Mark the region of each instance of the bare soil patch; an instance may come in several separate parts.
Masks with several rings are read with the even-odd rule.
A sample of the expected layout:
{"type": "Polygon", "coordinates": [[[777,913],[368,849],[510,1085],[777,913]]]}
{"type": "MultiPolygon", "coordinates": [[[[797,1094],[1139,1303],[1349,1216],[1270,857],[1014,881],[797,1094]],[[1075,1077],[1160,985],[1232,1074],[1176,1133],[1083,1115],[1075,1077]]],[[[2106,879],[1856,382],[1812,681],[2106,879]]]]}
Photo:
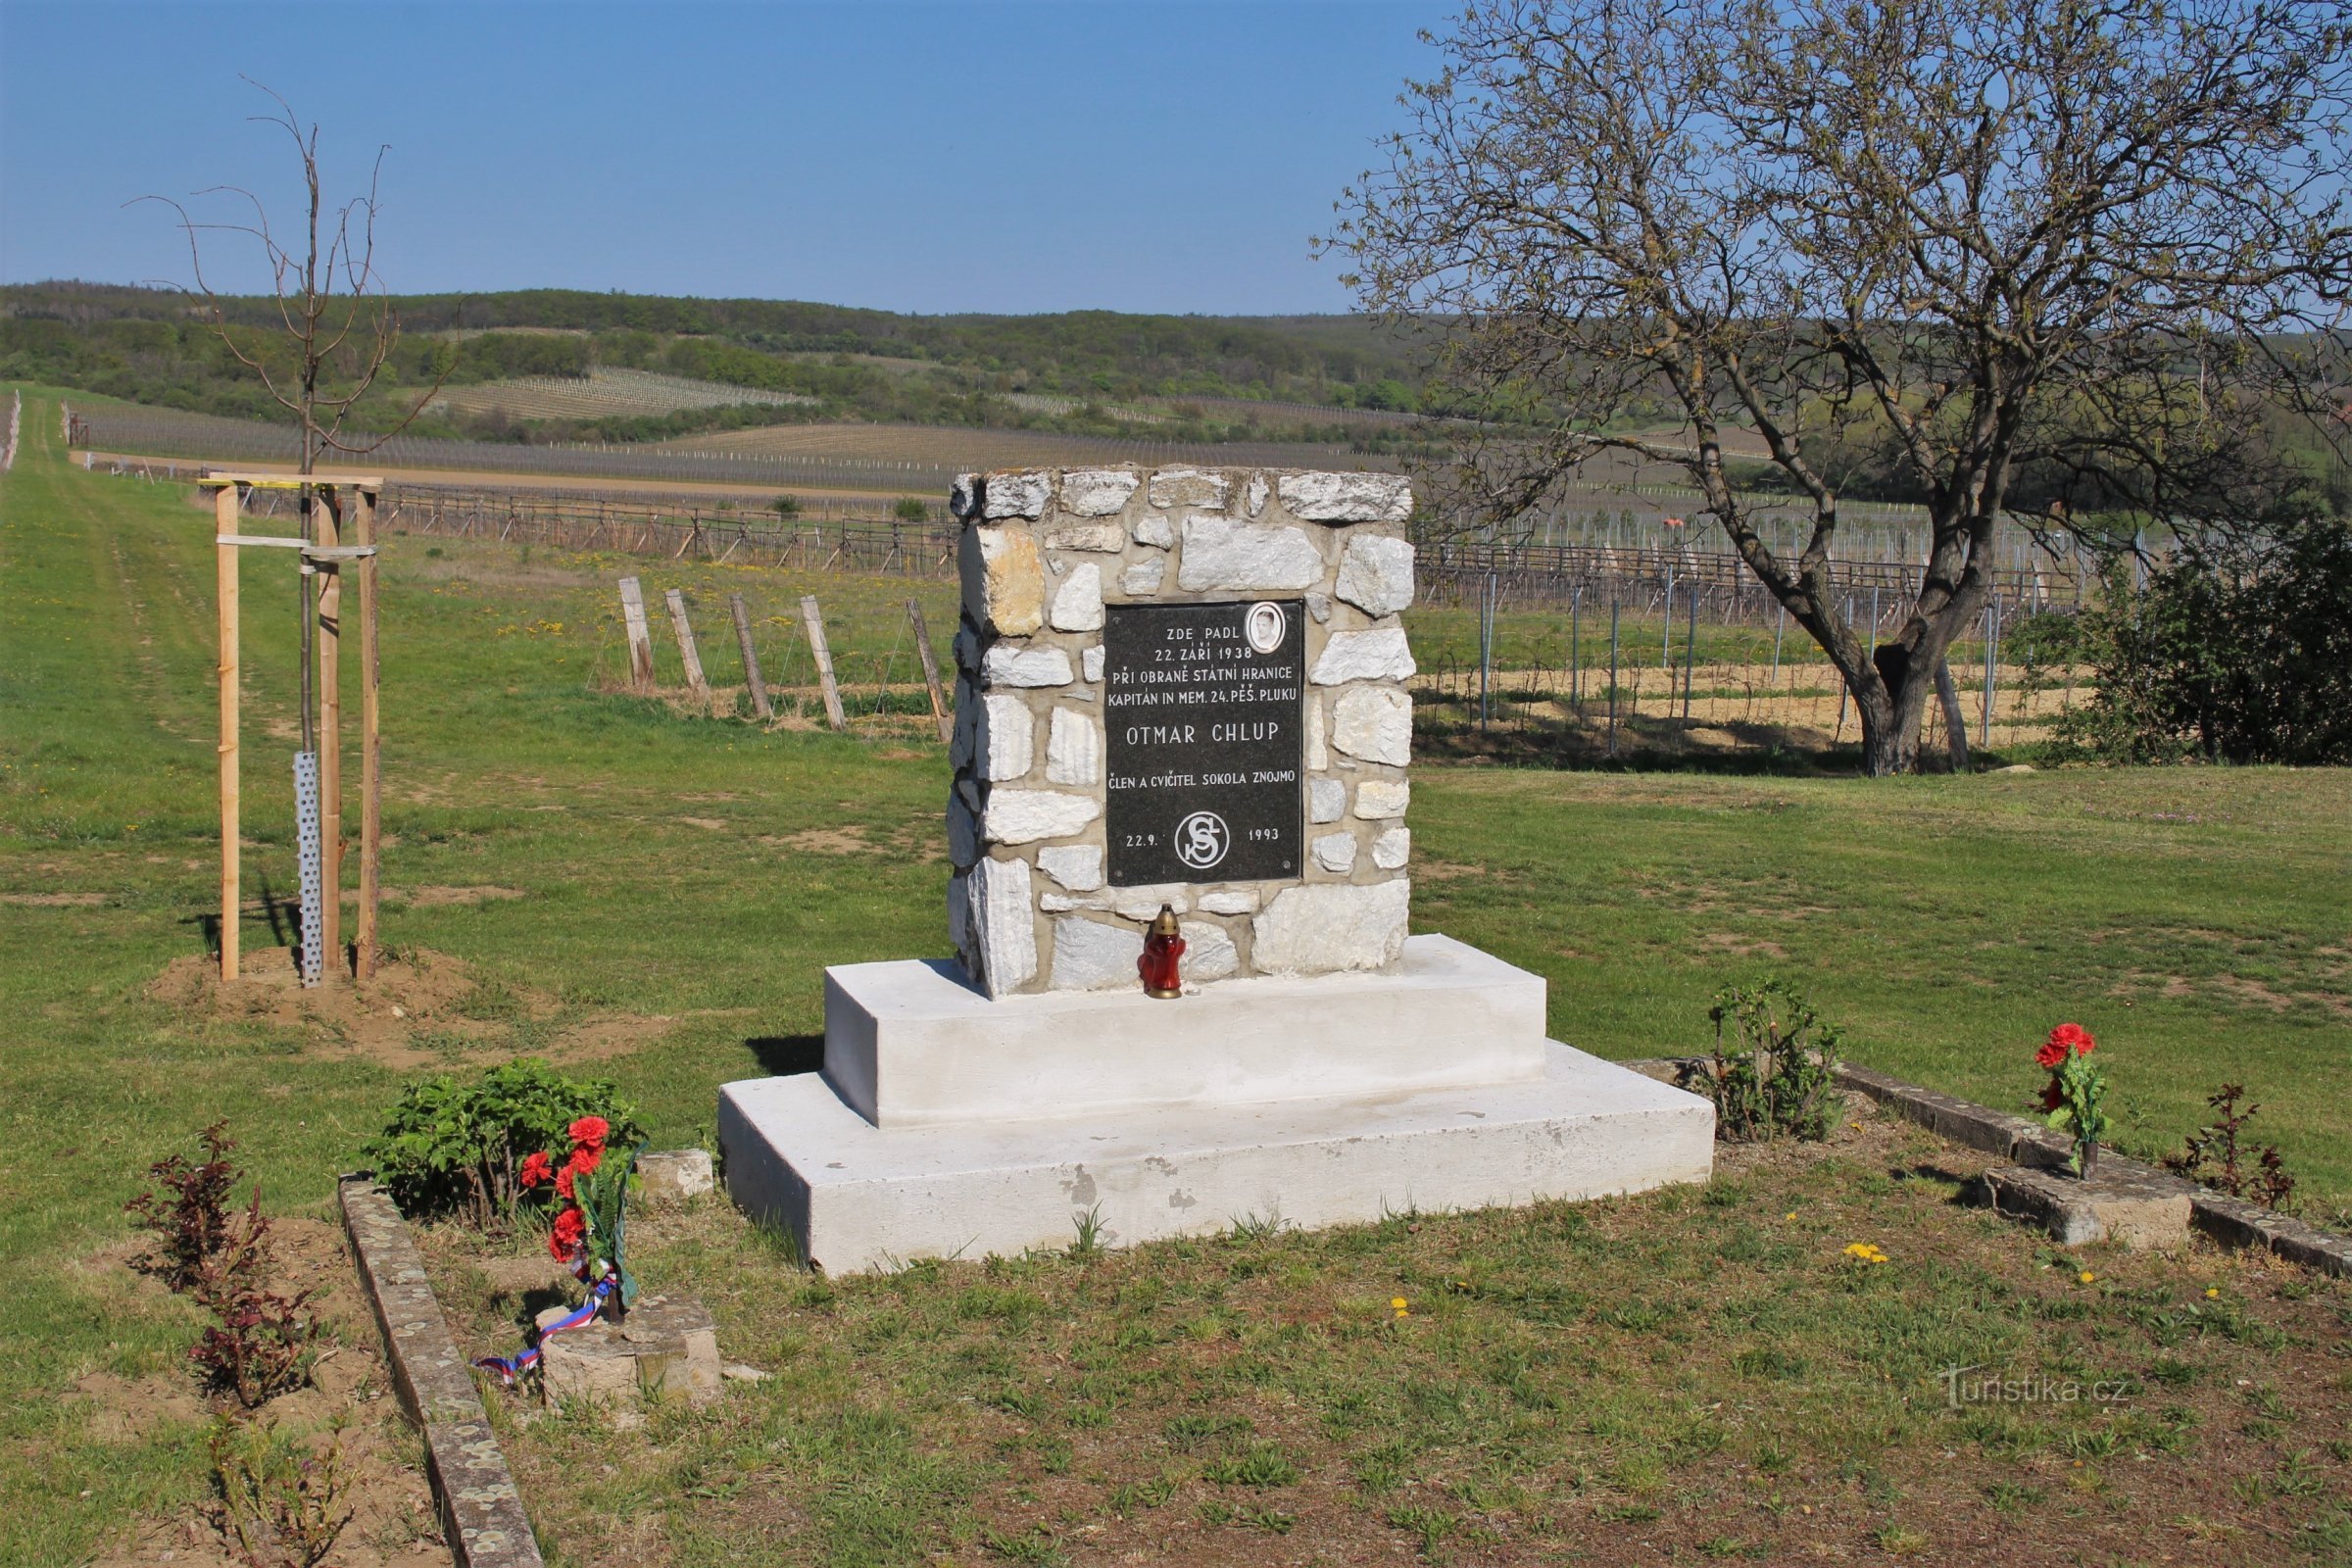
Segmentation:
{"type": "Polygon", "coordinates": [[[94,907],[104,904],[106,895],[94,892],[58,892],[43,894],[0,894],[0,904],[22,906],[48,907],[94,907]]]}
{"type": "MultiPolygon", "coordinates": [[[[555,999],[532,990],[483,982],[463,959],[427,949],[411,948],[386,956],[373,979],[363,985],[348,978],[308,990],[300,985],[289,949],[247,951],[238,980],[222,983],[211,955],[191,955],[174,960],[145,989],[148,999],[184,1010],[304,1031],[323,1056],[365,1058],[397,1070],[449,1066],[515,1051],[514,1024],[561,1019],[563,1008],[555,999]]],[[[563,1063],[610,1058],[658,1040],[672,1027],[669,1019],[616,1013],[563,1026],[549,1043],[532,1042],[529,1053],[563,1063]]],[[[504,897],[511,889],[454,889],[445,891],[504,897]]]]}
{"type": "Polygon", "coordinates": [[[526,895],[522,889],[494,885],[471,886],[427,886],[406,889],[384,889],[383,901],[413,907],[424,907],[478,905],[483,903],[523,899],[526,895]]]}
{"type": "MultiPolygon", "coordinates": [[[[377,1337],[339,1228],[321,1219],[275,1217],[270,1236],[273,1290],[289,1296],[307,1290],[321,1328],[320,1348],[307,1385],[279,1396],[242,1419],[263,1422],[315,1454],[326,1451],[341,1424],[341,1464],[347,1479],[336,1511],[350,1516],[325,1560],[342,1568],[444,1568],[451,1560],[434,1513],[427,1481],[414,1459],[417,1448],[392,1393],[377,1337]]],[[[191,1362],[134,1378],[97,1371],[77,1380],[69,1404],[81,1410],[93,1435],[106,1442],[141,1442],[234,1406],[201,1385],[191,1362]]],[[[245,1568],[219,1502],[210,1501],[184,1517],[141,1519],[97,1557],[98,1568],[143,1568],[164,1561],[205,1568],[245,1568]]],[[[163,1298],[165,1287],[134,1269],[139,1247],[125,1244],[109,1249],[88,1264],[124,1277],[112,1283],[163,1298]]]]}
{"type": "Polygon", "coordinates": [[[762,835],[761,843],[805,853],[840,856],[866,854],[875,848],[864,836],[864,829],[858,827],[845,828],[811,828],[786,835],[762,835]]]}

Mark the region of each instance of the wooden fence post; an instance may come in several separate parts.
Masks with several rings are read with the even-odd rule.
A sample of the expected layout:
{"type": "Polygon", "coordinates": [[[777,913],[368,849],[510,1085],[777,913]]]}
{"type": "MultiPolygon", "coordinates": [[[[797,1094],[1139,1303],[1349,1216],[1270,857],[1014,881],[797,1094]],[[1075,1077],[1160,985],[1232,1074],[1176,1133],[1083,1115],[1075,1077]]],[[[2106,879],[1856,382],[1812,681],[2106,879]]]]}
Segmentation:
{"type": "MultiPolygon", "coordinates": [[[[355,977],[363,982],[374,976],[380,886],[380,819],[381,774],[377,580],[377,559],[371,555],[359,562],[358,582],[360,620],[362,784],[359,893],[357,916],[355,977]]],[[[364,490],[355,492],[354,544],[366,547],[375,546],[375,496],[364,490]]]]}
{"type": "Polygon", "coordinates": [[[619,588],[629,651],[632,688],[641,692],[650,692],[654,689],[655,675],[650,634],[639,579],[633,576],[619,578],[619,588]]]}
{"type": "Polygon", "coordinates": [[[941,741],[946,743],[952,740],[954,721],[945,700],[938,664],[918,602],[910,598],[906,603],[927,687],[929,700],[941,741]]]}
{"type": "Polygon", "coordinates": [[[697,695],[707,700],[710,694],[680,590],[672,588],[666,591],[666,602],[689,686],[697,695]]]}
{"type": "Polygon", "coordinates": [[[740,593],[730,594],[731,611],[739,641],[743,666],[755,713],[761,720],[773,719],[774,713],[757,657],[751,621],[744,598],[740,593]]]}
{"type": "Polygon", "coordinates": [[[837,732],[846,729],[847,723],[836,681],[817,600],[814,596],[805,596],[801,602],[805,627],[818,674],[829,726],[837,732]]]}
{"type": "Polygon", "coordinates": [[[235,980],[240,972],[241,846],[240,841],[239,645],[240,628],[238,548],[225,541],[238,531],[238,486],[229,481],[216,487],[217,575],[219,657],[219,799],[221,827],[220,906],[220,979],[235,980]]]}

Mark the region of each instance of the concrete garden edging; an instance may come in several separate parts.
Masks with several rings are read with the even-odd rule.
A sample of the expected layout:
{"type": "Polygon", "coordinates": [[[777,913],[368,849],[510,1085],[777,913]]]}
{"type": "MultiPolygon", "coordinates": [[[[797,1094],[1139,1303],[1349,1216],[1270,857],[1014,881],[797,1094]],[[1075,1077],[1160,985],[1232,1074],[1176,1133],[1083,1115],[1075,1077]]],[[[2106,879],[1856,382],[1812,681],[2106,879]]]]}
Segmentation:
{"type": "MultiPolygon", "coordinates": [[[[2341,1277],[2352,1277],[2352,1240],[2102,1149],[2097,1170],[2125,1177],[2137,1189],[2187,1196],[2191,1206],[2191,1224],[2227,1247],[2263,1249],[2283,1259],[2341,1277]]],[[[1911,1084],[1876,1070],[1841,1061],[1837,1070],[1839,1083],[1949,1141],[2019,1164],[2048,1163],[2068,1157],[2069,1140],[2042,1123],[1911,1084]]],[[[1623,1065],[1670,1079],[1703,1058],[1631,1060],[1623,1065]]]]}
{"type": "Polygon", "coordinates": [[[543,1568],[543,1559],[511,1471],[493,1433],[466,1361],[453,1340],[405,1219],[386,1194],[367,1177],[348,1177],[339,1182],[338,1199],[364,1289],[382,1335],[396,1394],[426,1439],[428,1477],[451,1551],[459,1568],[543,1568]]]}

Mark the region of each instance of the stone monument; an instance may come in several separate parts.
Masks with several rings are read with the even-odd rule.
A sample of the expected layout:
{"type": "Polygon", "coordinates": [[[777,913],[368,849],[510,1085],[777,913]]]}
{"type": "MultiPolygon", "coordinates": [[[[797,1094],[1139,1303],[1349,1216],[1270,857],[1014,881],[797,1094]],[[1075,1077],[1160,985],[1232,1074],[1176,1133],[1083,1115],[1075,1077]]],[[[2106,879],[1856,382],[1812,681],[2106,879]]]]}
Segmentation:
{"type": "Polygon", "coordinates": [[[968,475],[956,489],[962,593],[948,836],[948,933],[957,959],[851,964],[827,970],[823,1074],[727,1084],[718,1110],[728,1188],[739,1204],[793,1231],[810,1258],[836,1271],[1066,1244],[1086,1215],[1113,1245],[1226,1227],[1247,1215],[1313,1226],[1426,1210],[1621,1193],[1708,1175],[1713,1114],[1707,1102],[1546,1039],[1544,980],[1442,935],[1409,936],[1411,654],[1398,617],[1414,594],[1409,482],[1387,474],[1116,467],[968,475]],[[1170,909],[1184,944],[1181,998],[1147,997],[1137,971],[1148,925],[1170,909]]]}

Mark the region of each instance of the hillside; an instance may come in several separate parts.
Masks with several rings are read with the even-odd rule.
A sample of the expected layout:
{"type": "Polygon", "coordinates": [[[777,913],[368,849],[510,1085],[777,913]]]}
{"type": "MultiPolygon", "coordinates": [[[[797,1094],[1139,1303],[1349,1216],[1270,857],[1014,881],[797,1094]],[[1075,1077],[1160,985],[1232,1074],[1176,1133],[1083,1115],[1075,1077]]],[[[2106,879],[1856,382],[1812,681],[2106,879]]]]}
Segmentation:
{"type": "MultiPolygon", "coordinates": [[[[1048,316],[909,316],[803,302],[687,299],[554,290],[394,297],[404,335],[361,419],[381,428],[440,381],[416,435],[533,442],[660,440],[744,427],[845,419],[1106,436],[1138,431],[1168,442],[1304,440],[1396,449],[1421,441],[1424,344],[1370,318],[1344,317],[1206,318],[1078,312],[1048,316]]],[[[157,407],[251,419],[272,415],[266,393],[221,346],[189,299],[172,290],[73,282],[0,286],[0,376],[80,388],[157,407]]],[[[270,360],[284,357],[271,300],[244,296],[220,302],[240,346],[270,360]]]]}

